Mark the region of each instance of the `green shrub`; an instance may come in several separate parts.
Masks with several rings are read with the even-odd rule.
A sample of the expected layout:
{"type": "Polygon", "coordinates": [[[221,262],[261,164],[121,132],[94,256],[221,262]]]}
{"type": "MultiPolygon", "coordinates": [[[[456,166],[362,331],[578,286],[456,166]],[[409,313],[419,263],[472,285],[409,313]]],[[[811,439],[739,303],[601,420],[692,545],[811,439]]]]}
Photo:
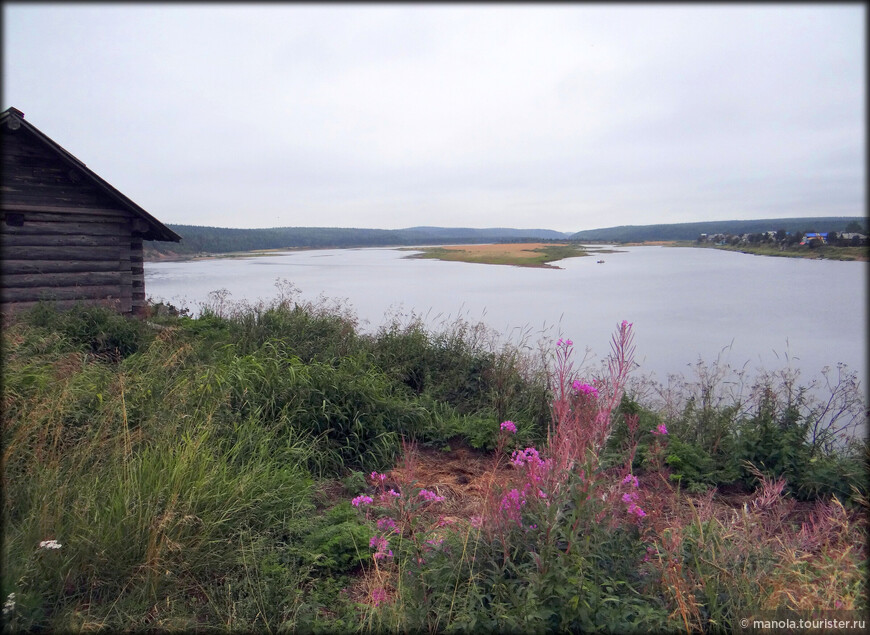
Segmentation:
{"type": "Polygon", "coordinates": [[[303,560],[317,568],[326,570],[332,573],[342,573],[352,571],[370,559],[369,542],[373,530],[360,522],[358,516],[349,502],[343,501],[328,511],[314,522],[310,531],[303,541],[304,553],[303,560]]]}

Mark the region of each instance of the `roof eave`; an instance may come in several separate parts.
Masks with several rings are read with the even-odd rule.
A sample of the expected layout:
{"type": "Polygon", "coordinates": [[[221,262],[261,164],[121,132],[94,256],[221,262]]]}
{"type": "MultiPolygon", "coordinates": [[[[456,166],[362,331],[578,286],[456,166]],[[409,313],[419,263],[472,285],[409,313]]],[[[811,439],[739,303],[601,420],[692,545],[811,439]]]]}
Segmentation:
{"type": "Polygon", "coordinates": [[[10,118],[13,118],[32,134],[52,149],[66,162],[71,166],[79,170],[101,190],[130,211],[147,222],[150,229],[142,235],[144,239],[168,242],[180,242],[182,238],[90,169],[80,160],[50,138],[26,120],[21,112],[14,108],[10,108],[0,114],[0,125],[10,118]]]}

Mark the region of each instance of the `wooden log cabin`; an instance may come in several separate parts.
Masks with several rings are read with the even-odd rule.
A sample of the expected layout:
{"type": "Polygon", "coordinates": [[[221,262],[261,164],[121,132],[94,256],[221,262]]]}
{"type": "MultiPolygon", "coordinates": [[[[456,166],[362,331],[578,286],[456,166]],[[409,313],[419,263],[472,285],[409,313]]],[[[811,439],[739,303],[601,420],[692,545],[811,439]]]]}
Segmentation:
{"type": "Polygon", "coordinates": [[[77,303],[109,305],[126,314],[140,314],[145,306],[143,240],[180,241],[180,237],[92,171],[82,162],[24,119],[24,114],[14,107],[0,113],[2,190],[0,197],[0,312],[8,313],[35,305],[38,301],[49,301],[62,309],[77,303]]]}

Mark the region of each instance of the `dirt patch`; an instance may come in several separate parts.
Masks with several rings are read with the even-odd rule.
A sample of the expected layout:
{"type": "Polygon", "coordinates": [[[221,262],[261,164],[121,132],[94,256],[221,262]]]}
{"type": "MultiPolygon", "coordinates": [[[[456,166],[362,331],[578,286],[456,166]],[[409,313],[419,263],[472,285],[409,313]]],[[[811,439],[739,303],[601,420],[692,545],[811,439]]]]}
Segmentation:
{"type": "Polygon", "coordinates": [[[494,483],[504,482],[504,476],[514,469],[504,463],[497,467],[495,455],[475,450],[467,446],[453,443],[454,449],[448,452],[426,448],[417,450],[409,465],[401,464],[386,474],[388,478],[397,485],[401,483],[416,482],[416,486],[430,490],[446,498],[441,504],[443,518],[448,521],[468,520],[481,514],[485,498],[492,489],[494,483]]]}

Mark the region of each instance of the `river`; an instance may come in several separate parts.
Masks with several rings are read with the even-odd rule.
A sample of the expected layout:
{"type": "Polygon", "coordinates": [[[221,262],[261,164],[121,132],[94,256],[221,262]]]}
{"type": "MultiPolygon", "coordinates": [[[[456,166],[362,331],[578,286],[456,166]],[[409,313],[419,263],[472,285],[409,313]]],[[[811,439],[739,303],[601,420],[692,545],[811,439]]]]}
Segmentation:
{"type": "Polygon", "coordinates": [[[390,248],[342,249],[283,252],[265,256],[144,264],[147,296],[198,311],[212,291],[227,289],[230,301],[269,301],[277,296],[276,279],[290,280],[300,291],[303,299],[329,298],[354,310],[363,331],[374,332],[390,315],[416,313],[435,329],[460,317],[471,323],[483,322],[505,337],[528,340],[532,345],[541,337],[572,339],[581,354],[588,347],[592,363],[607,355],[612,332],[623,319],[634,324],[638,372],[662,381],[671,373],[685,374],[699,361],[719,360],[736,368],[775,370],[790,365],[807,378],[818,376],[822,369],[843,363],[856,372],[866,391],[867,262],[845,262],[757,256],[712,249],[646,246],[619,248],[620,252],[567,259],[556,263],[561,269],[511,267],[407,258],[408,252],[390,248]]]}

